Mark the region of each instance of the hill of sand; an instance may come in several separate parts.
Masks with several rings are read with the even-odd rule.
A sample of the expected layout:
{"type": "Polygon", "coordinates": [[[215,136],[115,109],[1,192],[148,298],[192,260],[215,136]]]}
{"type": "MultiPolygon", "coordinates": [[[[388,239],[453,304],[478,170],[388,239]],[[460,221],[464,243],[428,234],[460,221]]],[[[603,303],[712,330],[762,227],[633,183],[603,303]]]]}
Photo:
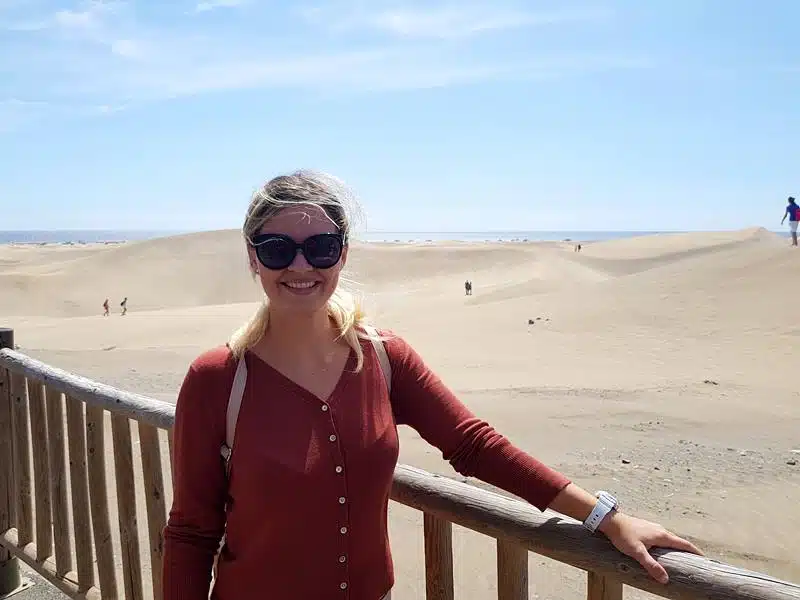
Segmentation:
{"type": "MultiPolygon", "coordinates": [[[[353,244],[347,271],[377,322],[408,338],[469,406],[522,447],[568,474],[586,488],[614,490],[629,510],[660,522],[700,542],[714,557],[800,581],[796,534],[800,481],[800,453],[800,396],[797,382],[800,336],[796,305],[800,292],[800,254],[783,239],[760,228],[735,232],[662,235],[584,244],[580,254],[569,243],[515,243],[353,244]],[[463,295],[464,279],[474,282],[474,296],[463,295]]],[[[190,360],[205,348],[222,343],[254,309],[261,292],[249,277],[239,232],[217,231],[108,246],[0,246],[0,324],[15,327],[21,350],[50,363],[123,388],[172,401],[190,360]],[[100,305],[109,297],[113,315],[104,319],[100,305]],[[129,315],[119,316],[119,300],[128,296],[129,315]]],[[[459,531],[455,541],[457,581],[464,598],[485,597],[492,584],[493,547],[487,540],[459,531]]],[[[405,531],[398,525],[420,521],[415,513],[393,506],[393,542],[398,571],[398,598],[422,596],[419,530],[405,531]]],[[[581,583],[575,571],[552,568],[557,577],[547,577],[533,556],[531,579],[540,597],[573,597],[581,583]]],[[[401,461],[454,476],[439,454],[412,431],[404,431],[401,461]]]]}

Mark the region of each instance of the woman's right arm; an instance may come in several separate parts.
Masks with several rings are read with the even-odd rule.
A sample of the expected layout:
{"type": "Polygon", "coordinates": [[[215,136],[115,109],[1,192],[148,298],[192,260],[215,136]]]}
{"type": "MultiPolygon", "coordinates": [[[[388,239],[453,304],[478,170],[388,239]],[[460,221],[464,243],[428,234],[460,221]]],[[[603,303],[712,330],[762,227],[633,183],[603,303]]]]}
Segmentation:
{"type": "Polygon", "coordinates": [[[192,364],[185,377],[178,396],[173,433],[173,502],[164,532],[163,593],[164,600],[207,600],[209,594],[213,560],[224,531],[227,483],[220,455],[220,443],[224,438],[225,405],[219,401],[225,378],[216,365],[205,364],[202,357],[192,364]]]}

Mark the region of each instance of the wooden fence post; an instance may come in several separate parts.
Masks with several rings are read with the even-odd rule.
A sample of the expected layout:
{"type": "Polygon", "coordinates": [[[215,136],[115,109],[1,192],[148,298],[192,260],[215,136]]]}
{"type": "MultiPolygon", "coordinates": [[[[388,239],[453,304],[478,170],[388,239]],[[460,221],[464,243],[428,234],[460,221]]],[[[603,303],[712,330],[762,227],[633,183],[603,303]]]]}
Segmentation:
{"type": "MultiPolygon", "coordinates": [[[[12,527],[12,512],[15,500],[13,490],[14,475],[12,469],[14,462],[12,454],[13,443],[12,426],[12,406],[10,386],[10,375],[6,369],[0,368],[0,535],[12,527]]],[[[22,584],[18,562],[18,558],[12,556],[7,550],[0,548],[0,598],[18,589],[22,584]]],[[[14,349],[14,330],[0,327],[0,349],[7,348],[14,349]]]]}

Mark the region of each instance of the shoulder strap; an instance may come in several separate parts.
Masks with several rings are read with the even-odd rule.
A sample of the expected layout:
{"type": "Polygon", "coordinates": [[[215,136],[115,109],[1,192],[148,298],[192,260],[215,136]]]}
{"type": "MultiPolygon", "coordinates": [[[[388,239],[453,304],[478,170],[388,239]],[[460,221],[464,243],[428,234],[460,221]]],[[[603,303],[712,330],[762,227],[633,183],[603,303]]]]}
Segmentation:
{"type": "Polygon", "coordinates": [[[243,356],[238,362],[236,371],[230,393],[226,414],[226,439],[221,448],[221,454],[225,462],[226,475],[229,472],[230,458],[233,446],[236,426],[245,388],[247,377],[247,370],[246,361],[243,356]]]}
{"type": "Polygon", "coordinates": [[[392,377],[391,366],[386,349],[382,340],[379,339],[379,335],[377,331],[374,327],[367,325],[362,326],[369,336],[378,357],[383,375],[386,382],[388,392],[391,396],[392,382],[392,377]]]}

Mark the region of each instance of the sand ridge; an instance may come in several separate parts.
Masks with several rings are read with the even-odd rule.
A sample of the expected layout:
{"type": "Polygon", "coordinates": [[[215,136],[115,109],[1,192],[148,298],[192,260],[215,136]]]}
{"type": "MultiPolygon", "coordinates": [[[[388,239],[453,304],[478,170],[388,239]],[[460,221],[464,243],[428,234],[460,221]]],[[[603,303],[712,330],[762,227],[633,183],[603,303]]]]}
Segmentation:
{"type": "MultiPolygon", "coordinates": [[[[718,558],[800,582],[796,534],[787,524],[800,515],[800,466],[787,464],[800,457],[800,398],[796,376],[800,354],[800,322],[795,315],[800,286],[800,254],[783,239],[760,228],[732,232],[659,235],[584,244],[579,254],[572,243],[353,243],[347,270],[377,323],[405,336],[469,406],[523,448],[559,468],[588,489],[612,489],[635,512],[656,519],[711,548],[718,558]],[[474,296],[464,296],[463,280],[474,281],[474,296]]],[[[0,246],[0,325],[15,327],[21,350],[50,363],[132,391],[172,401],[188,364],[200,351],[223,342],[254,309],[261,293],[249,276],[240,232],[214,231],[115,245],[61,246],[0,246]],[[129,297],[129,315],[119,316],[119,301],[129,297]],[[104,319],[101,304],[108,296],[113,314],[104,319]]],[[[419,597],[422,591],[416,533],[399,528],[419,516],[393,507],[393,543],[399,578],[398,597],[419,597]]],[[[460,588],[467,598],[484,597],[492,578],[475,583],[474,574],[493,561],[491,544],[459,534],[456,541],[457,578],[473,583],[460,588]]],[[[438,453],[411,431],[403,430],[401,460],[440,473],[456,476],[438,453]]],[[[551,581],[531,572],[540,596],[572,597],[560,584],[580,580],[564,573],[551,581]]],[[[541,570],[541,560],[533,556],[531,566],[541,570]]]]}

